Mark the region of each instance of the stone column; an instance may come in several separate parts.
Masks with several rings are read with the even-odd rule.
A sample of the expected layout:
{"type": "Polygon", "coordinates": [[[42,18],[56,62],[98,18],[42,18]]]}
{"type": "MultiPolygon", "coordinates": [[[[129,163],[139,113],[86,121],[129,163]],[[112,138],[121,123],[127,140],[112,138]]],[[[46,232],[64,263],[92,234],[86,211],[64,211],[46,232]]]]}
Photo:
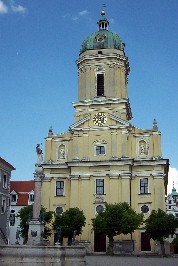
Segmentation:
{"type": "Polygon", "coordinates": [[[33,210],[33,215],[32,219],[29,223],[28,240],[27,244],[30,245],[44,245],[43,239],[44,227],[44,222],[40,212],[41,208],[41,182],[44,176],[43,172],[43,168],[41,164],[42,162],[42,150],[40,149],[40,145],[38,144],[36,148],[37,154],[37,162],[35,165],[34,181],[35,181],[34,199],[33,210]]]}

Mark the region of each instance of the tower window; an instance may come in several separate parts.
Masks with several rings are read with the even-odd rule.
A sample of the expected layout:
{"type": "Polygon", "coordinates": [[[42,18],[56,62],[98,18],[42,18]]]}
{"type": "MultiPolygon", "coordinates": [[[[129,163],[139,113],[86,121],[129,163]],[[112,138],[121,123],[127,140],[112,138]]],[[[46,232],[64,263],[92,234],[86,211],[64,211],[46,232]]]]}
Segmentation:
{"type": "Polygon", "coordinates": [[[104,74],[97,74],[97,96],[104,96],[104,74]]]}

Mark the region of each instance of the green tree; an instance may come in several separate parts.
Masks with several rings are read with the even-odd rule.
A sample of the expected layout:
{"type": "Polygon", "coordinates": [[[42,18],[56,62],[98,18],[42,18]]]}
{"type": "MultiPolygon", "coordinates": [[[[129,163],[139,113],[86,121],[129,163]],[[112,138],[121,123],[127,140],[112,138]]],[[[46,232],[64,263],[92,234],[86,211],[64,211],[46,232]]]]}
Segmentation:
{"type": "Polygon", "coordinates": [[[82,230],[82,227],[85,226],[85,221],[86,219],[84,215],[83,211],[76,207],[77,208],[70,208],[64,212],[60,215],[56,214],[55,217],[55,219],[53,223],[53,228],[56,232],[60,227],[63,237],[68,237],[68,245],[71,245],[72,241],[72,238],[74,233],[77,235],[81,234],[82,230]]]}
{"type": "MultiPolygon", "coordinates": [[[[27,242],[28,238],[28,232],[29,226],[28,222],[32,219],[33,213],[33,205],[28,205],[30,206],[26,206],[19,210],[17,217],[20,217],[20,233],[21,235],[24,239],[24,244],[27,242]]],[[[43,237],[46,239],[50,234],[51,236],[51,231],[50,227],[49,227],[52,220],[53,214],[53,212],[49,211],[48,213],[44,207],[41,208],[40,216],[44,218],[43,219],[45,223],[44,229],[44,233],[43,237]]]]}
{"type": "Polygon", "coordinates": [[[151,238],[160,242],[161,246],[162,255],[165,256],[165,250],[164,243],[164,239],[168,238],[170,234],[173,235],[178,227],[178,220],[171,214],[166,214],[163,210],[159,209],[156,211],[157,210],[153,210],[148,218],[146,219],[145,224],[146,234],[151,238]]]}
{"type": "Polygon", "coordinates": [[[126,234],[131,233],[139,227],[143,222],[143,214],[138,214],[127,204],[129,203],[123,202],[125,203],[111,204],[105,204],[105,210],[101,213],[98,214],[95,219],[92,220],[93,228],[96,234],[97,233],[105,234],[108,236],[109,240],[109,245],[107,251],[108,255],[113,255],[114,237],[114,236],[122,234],[126,234]]]}

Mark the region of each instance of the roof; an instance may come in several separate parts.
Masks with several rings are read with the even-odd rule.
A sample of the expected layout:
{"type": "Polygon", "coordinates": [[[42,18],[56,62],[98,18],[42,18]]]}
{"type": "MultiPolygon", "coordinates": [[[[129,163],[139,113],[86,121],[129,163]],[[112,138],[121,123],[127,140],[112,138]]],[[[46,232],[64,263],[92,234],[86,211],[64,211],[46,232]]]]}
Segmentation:
{"type": "Polygon", "coordinates": [[[13,170],[16,170],[13,166],[1,157],[0,158],[0,162],[5,165],[9,168],[10,168],[11,172],[13,170]]]}
{"type": "Polygon", "coordinates": [[[18,194],[18,198],[16,204],[14,205],[19,206],[27,206],[29,202],[29,193],[35,189],[35,183],[32,179],[31,181],[10,181],[10,192],[14,191],[18,194]]]}
{"type": "Polygon", "coordinates": [[[105,12],[100,14],[102,15],[102,16],[98,23],[99,27],[99,29],[98,31],[93,33],[86,38],[81,45],[80,54],[88,50],[108,49],[113,49],[124,50],[124,44],[123,44],[121,39],[120,38],[117,34],[110,31],[108,29],[109,22],[107,20],[104,16],[105,14],[105,12]]]}
{"type": "Polygon", "coordinates": [[[14,190],[14,191],[18,193],[21,192],[29,192],[33,190],[34,190],[35,184],[36,183],[32,180],[30,181],[10,181],[10,192],[14,190]]]}
{"type": "Polygon", "coordinates": [[[28,201],[29,197],[28,194],[20,194],[19,193],[17,202],[16,206],[27,206],[28,205],[28,201]]]}

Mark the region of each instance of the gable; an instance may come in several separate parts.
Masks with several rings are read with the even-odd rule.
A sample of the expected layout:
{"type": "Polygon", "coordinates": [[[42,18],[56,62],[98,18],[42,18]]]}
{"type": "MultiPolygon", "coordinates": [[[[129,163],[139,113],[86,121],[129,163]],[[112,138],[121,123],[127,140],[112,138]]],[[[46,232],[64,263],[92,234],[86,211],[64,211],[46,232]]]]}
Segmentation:
{"type": "Polygon", "coordinates": [[[69,129],[70,131],[77,130],[96,130],[97,128],[102,129],[121,128],[125,128],[130,126],[130,123],[126,120],[123,119],[119,117],[114,113],[108,113],[100,111],[101,112],[93,112],[93,114],[86,114],[83,118],[79,120],[75,123],[70,126],[69,129]],[[100,114],[105,119],[103,125],[99,125],[99,123],[97,124],[94,120],[96,115],[97,115],[100,114]],[[112,122],[112,121],[115,121],[114,126],[112,122]]]}

